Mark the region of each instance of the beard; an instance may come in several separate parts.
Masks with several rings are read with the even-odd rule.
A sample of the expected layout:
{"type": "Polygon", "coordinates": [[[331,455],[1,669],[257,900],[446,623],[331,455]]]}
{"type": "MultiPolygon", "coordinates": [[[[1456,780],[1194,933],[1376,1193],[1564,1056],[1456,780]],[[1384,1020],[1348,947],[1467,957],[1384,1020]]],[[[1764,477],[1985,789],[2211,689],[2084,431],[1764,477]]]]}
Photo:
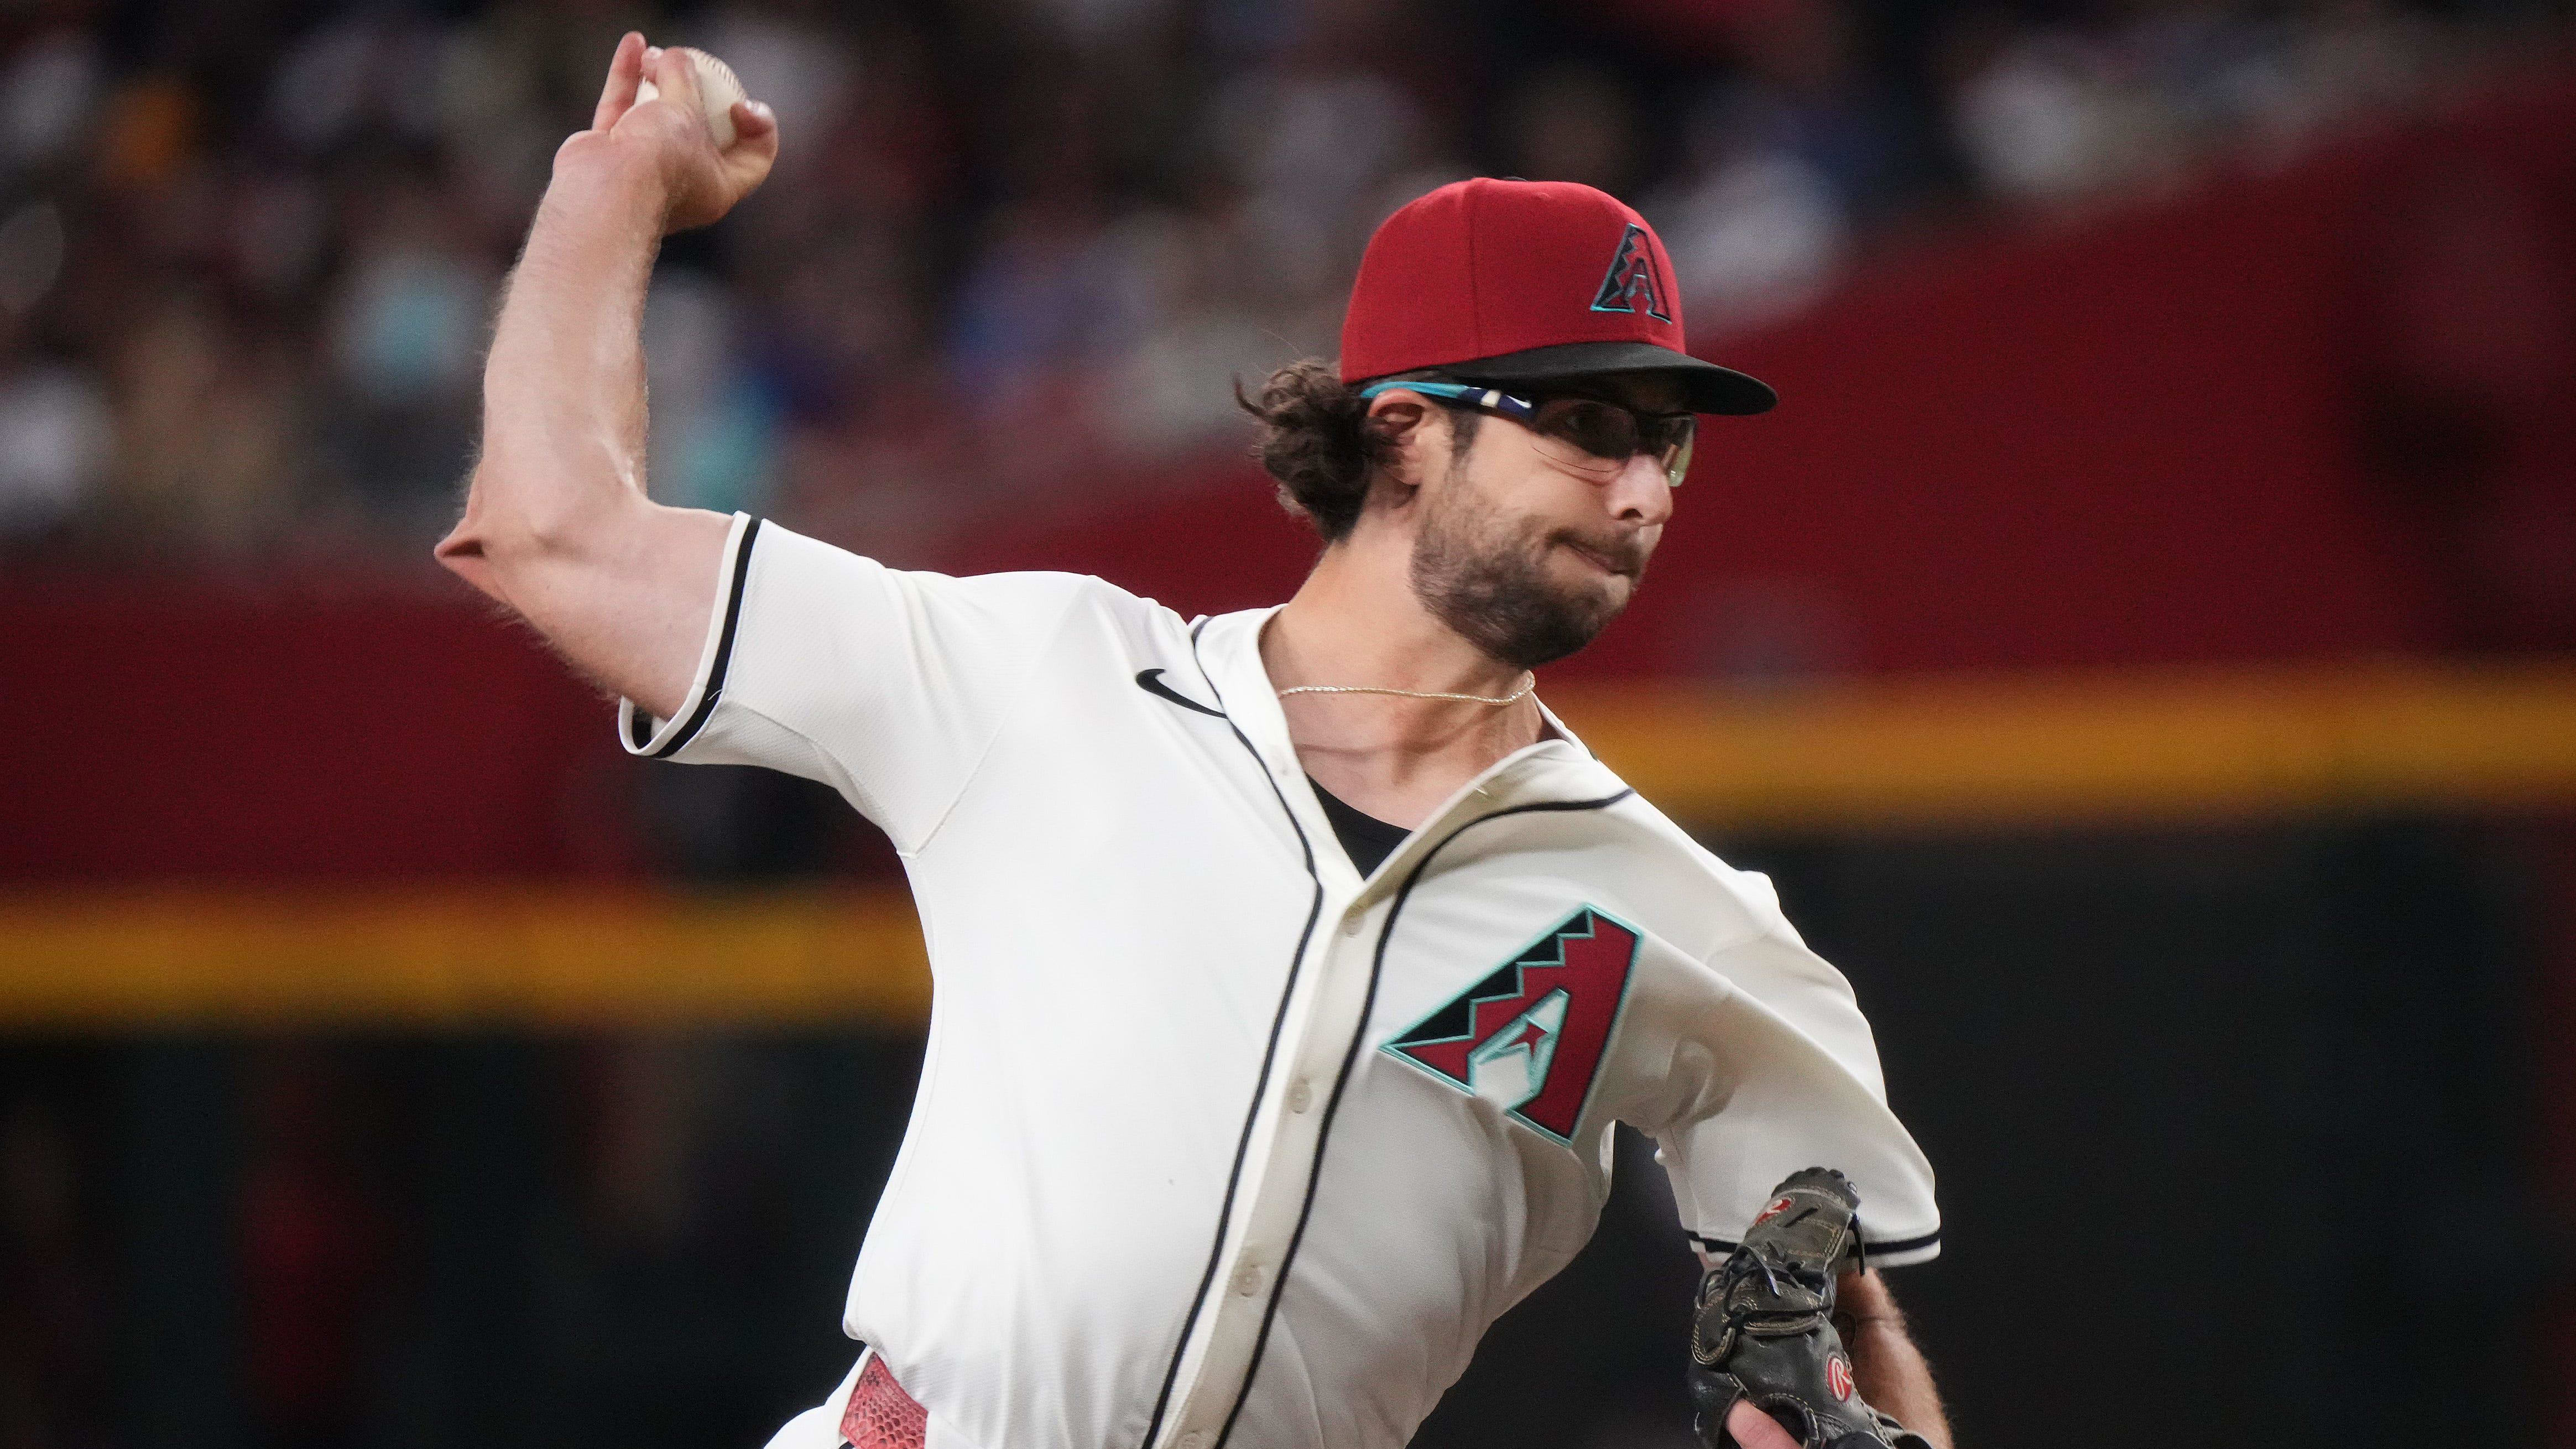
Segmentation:
{"type": "Polygon", "coordinates": [[[1574,547],[1629,575],[1631,595],[1642,580],[1647,550],[1633,538],[1589,536],[1572,529],[1548,529],[1535,520],[1511,521],[1470,489],[1452,488],[1424,522],[1412,552],[1409,573],[1415,595],[1432,615],[1488,656],[1511,666],[1532,670],[1575,653],[1595,638],[1624,607],[1627,598],[1605,579],[1566,585],[1551,581],[1545,564],[1559,546],[1574,547]]]}

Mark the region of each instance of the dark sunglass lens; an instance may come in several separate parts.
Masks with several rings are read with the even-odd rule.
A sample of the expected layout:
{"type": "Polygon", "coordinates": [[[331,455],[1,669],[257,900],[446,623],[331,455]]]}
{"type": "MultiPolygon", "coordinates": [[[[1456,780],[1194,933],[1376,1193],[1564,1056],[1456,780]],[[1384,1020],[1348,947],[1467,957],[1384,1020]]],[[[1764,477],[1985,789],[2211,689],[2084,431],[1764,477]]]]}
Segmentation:
{"type": "Polygon", "coordinates": [[[1595,457],[1612,460],[1624,460],[1638,452],[1640,441],[1637,419],[1626,410],[1610,404],[1588,400],[1573,400],[1558,405],[1557,429],[1568,441],[1595,457]]]}

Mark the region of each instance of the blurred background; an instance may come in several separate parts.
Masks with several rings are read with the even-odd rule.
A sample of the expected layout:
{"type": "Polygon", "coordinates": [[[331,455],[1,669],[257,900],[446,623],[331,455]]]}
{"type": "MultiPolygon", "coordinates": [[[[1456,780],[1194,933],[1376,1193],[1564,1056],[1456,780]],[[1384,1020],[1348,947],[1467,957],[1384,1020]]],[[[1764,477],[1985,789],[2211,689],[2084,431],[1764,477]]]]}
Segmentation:
{"type": "MultiPolygon", "coordinates": [[[[905,566],[1090,570],[1195,615],[1284,598],[1313,547],[1248,462],[1228,383],[1333,347],[1347,281],[1375,221],[1430,186],[1471,173],[1586,180],[1634,202],[1671,246],[1695,348],[1779,385],[1774,415],[1711,424],[1650,587],[1600,645],[1546,675],[1548,697],[1613,765],[1735,863],[1764,870],[1875,1019],[1895,1101],[1942,1173],[1948,1253],[1898,1281],[1952,1400],[1961,1444],[2576,1444],[2576,48],[2567,0],[1043,0],[686,6],[20,0],[0,7],[0,1117],[0,1449],[753,1446],[844,1371],[838,1300],[908,1110],[929,994],[917,930],[888,848],[830,795],[782,777],[625,760],[605,705],[428,562],[471,456],[486,321],[562,135],[583,123],[620,30],[719,53],[783,119],[781,168],[737,217],[666,247],[648,315],[657,496],[762,515],[905,566]]],[[[1656,1171],[1631,1149],[1594,1248],[1499,1327],[1420,1443],[1683,1449],[1679,1345],[1693,1271],[1656,1171]]]]}

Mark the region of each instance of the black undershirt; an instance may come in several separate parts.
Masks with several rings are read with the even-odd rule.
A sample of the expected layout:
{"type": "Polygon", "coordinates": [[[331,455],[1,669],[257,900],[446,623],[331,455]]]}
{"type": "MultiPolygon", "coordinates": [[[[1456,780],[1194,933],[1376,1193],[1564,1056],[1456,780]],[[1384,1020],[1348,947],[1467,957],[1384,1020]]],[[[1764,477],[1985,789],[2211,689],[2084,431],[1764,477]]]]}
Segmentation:
{"type": "Polygon", "coordinates": [[[1369,876],[1412,832],[1361,812],[1333,795],[1309,776],[1310,783],[1341,844],[1361,876],[1369,876]]]}

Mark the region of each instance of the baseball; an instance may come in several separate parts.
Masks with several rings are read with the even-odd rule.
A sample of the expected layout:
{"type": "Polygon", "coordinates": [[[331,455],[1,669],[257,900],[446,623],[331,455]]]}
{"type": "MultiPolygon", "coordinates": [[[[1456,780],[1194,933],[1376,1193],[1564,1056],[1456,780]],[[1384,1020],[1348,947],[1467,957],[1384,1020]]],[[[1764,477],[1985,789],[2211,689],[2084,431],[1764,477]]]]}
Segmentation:
{"type": "MultiPolygon", "coordinates": [[[[694,66],[707,124],[718,151],[727,150],[734,144],[737,134],[731,112],[734,103],[746,99],[746,92],[731,68],[723,61],[702,50],[681,47],[694,66]]],[[[640,83],[636,98],[637,105],[657,98],[659,89],[649,77],[640,83]]]]}

